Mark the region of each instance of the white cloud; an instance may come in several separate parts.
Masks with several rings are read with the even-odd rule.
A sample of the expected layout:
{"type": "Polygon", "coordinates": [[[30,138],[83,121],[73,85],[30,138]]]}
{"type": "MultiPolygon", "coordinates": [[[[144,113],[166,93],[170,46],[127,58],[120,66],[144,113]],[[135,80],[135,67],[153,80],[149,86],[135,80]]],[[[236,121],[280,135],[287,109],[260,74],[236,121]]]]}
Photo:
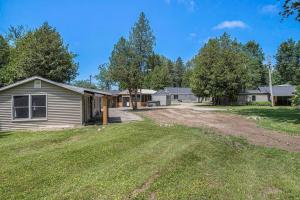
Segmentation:
{"type": "Polygon", "coordinates": [[[248,27],[243,21],[235,20],[231,21],[225,21],[219,24],[212,29],[216,29],[214,30],[227,29],[225,28],[229,29],[236,28],[241,28],[243,29],[248,27]]]}
{"type": "Polygon", "coordinates": [[[280,12],[279,11],[278,7],[275,3],[274,5],[272,4],[268,5],[266,5],[261,8],[261,12],[264,13],[270,13],[271,14],[280,12]]]}
{"type": "Polygon", "coordinates": [[[175,1],[179,4],[181,4],[188,8],[188,10],[193,11],[194,11],[196,7],[196,3],[195,0],[164,0],[166,4],[170,5],[172,1],[175,1]]]}

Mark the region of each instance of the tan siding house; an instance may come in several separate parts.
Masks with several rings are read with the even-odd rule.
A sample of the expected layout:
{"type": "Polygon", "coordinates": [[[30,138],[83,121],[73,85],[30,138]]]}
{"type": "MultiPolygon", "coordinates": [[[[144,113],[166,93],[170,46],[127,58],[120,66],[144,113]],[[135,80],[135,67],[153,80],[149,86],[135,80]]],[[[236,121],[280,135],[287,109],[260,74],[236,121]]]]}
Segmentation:
{"type": "Polygon", "coordinates": [[[62,127],[71,127],[83,125],[95,117],[99,116],[107,123],[107,115],[108,109],[103,107],[103,100],[107,100],[108,93],[100,91],[76,87],[54,82],[40,77],[34,77],[18,82],[14,84],[0,89],[0,131],[16,130],[23,129],[55,128],[62,127]],[[106,116],[102,116],[104,112],[106,116]]]}

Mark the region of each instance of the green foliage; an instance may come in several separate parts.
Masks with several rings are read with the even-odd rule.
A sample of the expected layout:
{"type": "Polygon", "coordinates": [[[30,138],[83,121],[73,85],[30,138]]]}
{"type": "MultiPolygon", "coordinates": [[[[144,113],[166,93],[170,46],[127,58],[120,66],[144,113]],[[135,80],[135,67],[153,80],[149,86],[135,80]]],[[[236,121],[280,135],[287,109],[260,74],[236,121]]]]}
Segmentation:
{"type": "Polygon", "coordinates": [[[264,58],[264,54],[262,49],[259,45],[259,44],[254,41],[248,41],[244,46],[244,51],[246,52],[247,56],[249,59],[249,61],[246,66],[247,68],[247,74],[248,74],[247,78],[248,78],[246,86],[248,88],[257,88],[258,86],[267,85],[268,83],[268,70],[267,66],[263,64],[264,58]]]}
{"type": "Polygon", "coordinates": [[[94,83],[90,83],[90,80],[76,80],[71,84],[75,86],[84,88],[97,89],[97,87],[94,83]]]}
{"type": "Polygon", "coordinates": [[[180,87],[182,87],[183,77],[185,71],[185,67],[183,62],[181,58],[182,57],[178,57],[173,66],[172,74],[173,82],[173,86],[180,87]]]}
{"type": "Polygon", "coordinates": [[[248,102],[247,105],[252,106],[271,106],[271,102],[267,101],[263,102],[248,102]]]}
{"type": "Polygon", "coordinates": [[[300,21],[300,1],[298,0],[284,0],[283,9],[283,10],[284,11],[280,12],[280,14],[283,18],[287,18],[292,15],[296,15],[295,18],[298,21],[300,21]]]}
{"type": "Polygon", "coordinates": [[[300,86],[299,84],[296,88],[296,90],[292,99],[292,105],[295,106],[300,106],[300,86]]]}
{"type": "Polygon", "coordinates": [[[129,42],[135,54],[136,54],[135,59],[137,59],[140,67],[143,73],[145,73],[150,69],[147,65],[148,58],[152,55],[153,55],[153,49],[155,45],[155,37],[151,28],[148,20],[143,12],[142,12],[139,17],[138,21],[133,26],[129,36],[129,42]]]}
{"type": "MultiPolygon", "coordinates": [[[[121,37],[117,44],[115,45],[110,58],[109,72],[112,80],[119,83],[120,88],[127,89],[129,90],[130,96],[133,93],[137,94],[138,90],[142,87],[143,81],[143,74],[140,67],[139,63],[139,59],[136,58],[137,56],[131,45],[129,43],[125,38],[121,37]]],[[[132,99],[133,110],[137,108],[137,98],[132,99]]]]}
{"type": "Polygon", "coordinates": [[[289,83],[293,85],[299,85],[300,83],[300,40],[296,43],[294,40],[290,39],[281,44],[277,51],[276,57],[275,57],[277,62],[276,63],[275,70],[276,70],[278,74],[279,84],[282,84],[289,83]]]}
{"type": "Polygon", "coordinates": [[[0,36],[0,70],[5,66],[8,64],[9,58],[9,54],[10,48],[8,43],[1,34],[0,36]]]}
{"type": "Polygon", "coordinates": [[[77,74],[78,64],[73,61],[76,55],[69,51],[67,45],[64,45],[63,41],[59,33],[45,22],[42,26],[35,30],[26,32],[25,34],[15,31],[13,38],[15,39],[11,50],[9,62],[3,74],[5,84],[9,84],[35,75],[38,75],[51,80],[59,82],[68,82],[74,79],[77,74]]]}
{"type": "Polygon", "coordinates": [[[170,85],[172,81],[169,69],[167,65],[161,65],[163,66],[158,66],[154,68],[154,70],[147,74],[145,78],[145,82],[148,84],[148,88],[150,88],[156,90],[162,89],[170,85]]]}
{"type": "Polygon", "coordinates": [[[19,39],[25,36],[29,31],[22,25],[17,25],[19,26],[11,26],[8,28],[8,32],[6,38],[6,39],[14,45],[15,45],[15,42],[19,39]]]}
{"type": "Polygon", "coordinates": [[[219,38],[209,40],[207,44],[201,49],[199,53],[195,58],[195,68],[192,75],[191,80],[191,86],[192,90],[197,96],[206,97],[213,97],[214,103],[219,103],[219,100],[223,98],[227,99],[230,102],[234,101],[238,93],[246,86],[247,76],[247,70],[245,66],[249,59],[248,58],[242,47],[242,45],[235,40],[231,40],[230,36],[225,33],[219,38]]]}
{"type": "Polygon", "coordinates": [[[98,82],[98,84],[97,84],[100,89],[109,90],[111,90],[112,86],[113,84],[114,86],[114,83],[112,79],[110,72],[109,74],[109,69],[107,68],[109,68],[108,64],[101,64],[98,69],[99,69],[99,74],[95,77],[98,82]]]}

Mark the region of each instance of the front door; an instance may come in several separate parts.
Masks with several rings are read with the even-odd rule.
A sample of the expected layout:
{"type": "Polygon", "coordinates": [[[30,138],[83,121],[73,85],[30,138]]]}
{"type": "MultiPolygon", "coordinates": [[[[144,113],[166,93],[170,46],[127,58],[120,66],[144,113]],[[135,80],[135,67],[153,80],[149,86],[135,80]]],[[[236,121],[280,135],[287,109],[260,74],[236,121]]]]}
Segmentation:
{"type": "Polygon", "coordinates": [[[123,97],[123,107],[130,107],[130,98],[128,97],[123,97]]]}

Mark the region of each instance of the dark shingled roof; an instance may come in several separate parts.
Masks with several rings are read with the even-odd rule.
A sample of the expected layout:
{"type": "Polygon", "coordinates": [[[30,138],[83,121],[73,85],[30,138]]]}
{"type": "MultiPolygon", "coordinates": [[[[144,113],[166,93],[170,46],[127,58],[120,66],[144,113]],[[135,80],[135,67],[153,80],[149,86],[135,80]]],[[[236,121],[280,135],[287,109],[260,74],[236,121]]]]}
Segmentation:
{"type": "Polygon", "coordinates": [[[188,88],[174,87],[166,87],[165,90],[167,93],[172,94],[181,94],[190,95],[194,95],[191,89],[192,88],[188,88]]]}
{"type": "MultiPolygon", "coordinates": [[[[272,88],[273,92],[273,96],[293,96],[294,91],[295,93],[296,86],[294,86],[287,84],[283,84],[285,85],[274,85],[272,88]]],[[[245,92],[240,93],[243,94],[270,94],[270,90],[269,86],[261,86],[260,88],[259,86],[257,90],[245,90],[245,92]]]]}
{"type": "Polygon", "coordinates": [[[158,91],[154,94],[152,95],[156,96],[165,95],[169,95],[171,94],[163,90],[160,90],[158,91]]]}

